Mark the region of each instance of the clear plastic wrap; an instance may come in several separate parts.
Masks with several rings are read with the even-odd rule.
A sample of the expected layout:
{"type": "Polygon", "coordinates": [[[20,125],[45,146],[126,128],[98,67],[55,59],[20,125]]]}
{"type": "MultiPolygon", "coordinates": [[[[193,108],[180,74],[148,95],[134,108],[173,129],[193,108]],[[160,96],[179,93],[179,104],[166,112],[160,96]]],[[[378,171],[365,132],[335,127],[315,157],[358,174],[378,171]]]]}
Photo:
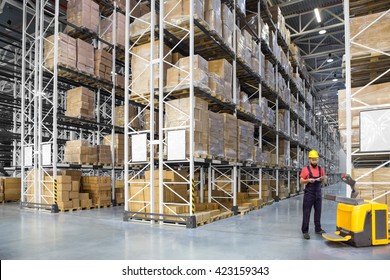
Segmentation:
{"type": "MultiPolygon", "coordinates": [[[[135,18],[133,22],[130,25],[130,37],[134,36],[138,36],[151,30],[151,25],[152,13],[150,12],[146,14],[139,18],[135,18]]],[[[155,12],[154,17],[154,21],[156,25],[159,23],[159,17],[155,12]]]]}
{"type": "Polygon", "coordinates": [[[253,162],[253,156],[254,136],[254,124],[240,120],[238,120],[238,160],[240,161],[253,162]]]}
{"type": "Polygon", "coordinates": [[[224,117],[224,145],[225,143],[224,150],[225,158],[236,160],[237,158],[238,128],[237,123],[237,119],[235,116],[228,114],[225,113],[221,115],[225,116],[224,117]]]}

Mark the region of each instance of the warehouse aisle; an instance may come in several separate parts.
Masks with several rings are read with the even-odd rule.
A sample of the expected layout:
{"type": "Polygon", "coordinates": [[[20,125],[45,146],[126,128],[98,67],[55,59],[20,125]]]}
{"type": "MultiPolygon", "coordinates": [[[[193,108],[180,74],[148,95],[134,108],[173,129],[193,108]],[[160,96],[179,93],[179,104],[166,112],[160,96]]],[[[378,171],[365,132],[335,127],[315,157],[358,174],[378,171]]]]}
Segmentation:
{"type": "MultiPolygon", "coordinates": [[[[300,231],[302,202],[303,196],[299,195],[245,215],[219,221],[191,230],[179,227],[122,222],[123,207],[118,207],[61,214],[39,213],[32,213],[28,210],[20,210],[17,204],[0,204],[0,259],[116,259],[248,259],[301,259],[305,260],[322,259],[390,259],[390,246],[385,246],[362,248],[354,248],[347,245],[330,243],[314,233],[312,219],[310,227],[311,240],[304,240],[300,231]]],[[[334,231],[336,203],[324,200],[322,220],[323,228],[328,231],[334,231]]],[[[340,185],[333,185],[323,191],[335,193],[345,188],[340,185]]]]}

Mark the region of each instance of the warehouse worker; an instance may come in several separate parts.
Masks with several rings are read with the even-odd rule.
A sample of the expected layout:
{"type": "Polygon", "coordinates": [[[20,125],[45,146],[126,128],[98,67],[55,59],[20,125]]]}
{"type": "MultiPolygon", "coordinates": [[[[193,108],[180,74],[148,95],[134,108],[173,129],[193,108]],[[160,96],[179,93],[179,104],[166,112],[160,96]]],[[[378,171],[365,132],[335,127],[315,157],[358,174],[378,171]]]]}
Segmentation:
{"type": "Polygon", "coordinates": [[[325,174],[324,169],[318,166],[318,160],[319,156],[317,150],[311,150],[308,155],[310,164],[301,171],[300,178],[300,183],[306,185],[304,190],[303,207],[303,213],[302,232],[305,239],[310,239],[309,230],[310,215],[312,207],[314,206],[314,217],[315,231],[318,235],[326,232],[321,228],[321,213],[322,199],[321,186],[325,181],[325,174]]]}

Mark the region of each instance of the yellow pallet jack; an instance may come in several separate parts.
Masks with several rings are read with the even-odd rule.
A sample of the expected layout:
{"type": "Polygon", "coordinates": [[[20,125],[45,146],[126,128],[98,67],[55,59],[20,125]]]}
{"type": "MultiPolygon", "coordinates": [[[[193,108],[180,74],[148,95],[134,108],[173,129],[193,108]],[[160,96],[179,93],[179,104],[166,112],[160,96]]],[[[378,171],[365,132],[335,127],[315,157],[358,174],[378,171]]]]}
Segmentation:
{"type": "Polygon", "coordinates": [[[337,209],[336,222],[336,232],[332,233],[325,233],[321,235],[326,239],[335,242],[345,242],[354,246],[359,247],[375,245],[382,245],[389,244],[388,219],[388,208],[386,204],[382,204],[371,201],[355,198],[338,197],[333,195],[325,195],[325,199],[333,200],[339,202],[337,209]]]}
{"type": "Polygon", "coordinates": [[[351,178],[343,181],[350,185],[353,191],[352,198],[341,197],[333,195],[325,195],[324,199],[332,200],[338,202],[336,218],[336,232],[332,233],[325,233],[321,235],[326,239],[333,242],[345,242],[353,246],[358,247],[377,245],[385,245],[390,243],[389,241],[390,235],[388,229],[388,205],[377,203],[373,201],[356,198],[357,191],[354,189],[355,181],[351,178]]]}

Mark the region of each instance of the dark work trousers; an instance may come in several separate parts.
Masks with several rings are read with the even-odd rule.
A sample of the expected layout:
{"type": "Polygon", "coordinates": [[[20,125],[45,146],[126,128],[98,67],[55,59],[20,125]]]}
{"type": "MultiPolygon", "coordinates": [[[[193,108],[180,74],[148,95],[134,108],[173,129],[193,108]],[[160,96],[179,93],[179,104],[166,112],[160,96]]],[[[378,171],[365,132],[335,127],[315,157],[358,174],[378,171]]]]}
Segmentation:
{"type": "MultiPolygon", "coordinates": [[[[320,222],[321,217],[322,199],[321,185],[321,181],[316,181],[313,183],[308,183],[305,188],[304,192],[303,205],[303,216],[302,229],[302,233],[308,233],[309,228],[310,216],[312,207],[314,206],[314,217],[315,231],[318,232],[322,230],[321,225],[321,220],[320,222]]],[[[313,177],[310,168],[308,167],[310,177],[315,179],[319,177],[313,177]]],[[[321,176],[321,169],[319,166],[319,173],[321,176]]]]}

